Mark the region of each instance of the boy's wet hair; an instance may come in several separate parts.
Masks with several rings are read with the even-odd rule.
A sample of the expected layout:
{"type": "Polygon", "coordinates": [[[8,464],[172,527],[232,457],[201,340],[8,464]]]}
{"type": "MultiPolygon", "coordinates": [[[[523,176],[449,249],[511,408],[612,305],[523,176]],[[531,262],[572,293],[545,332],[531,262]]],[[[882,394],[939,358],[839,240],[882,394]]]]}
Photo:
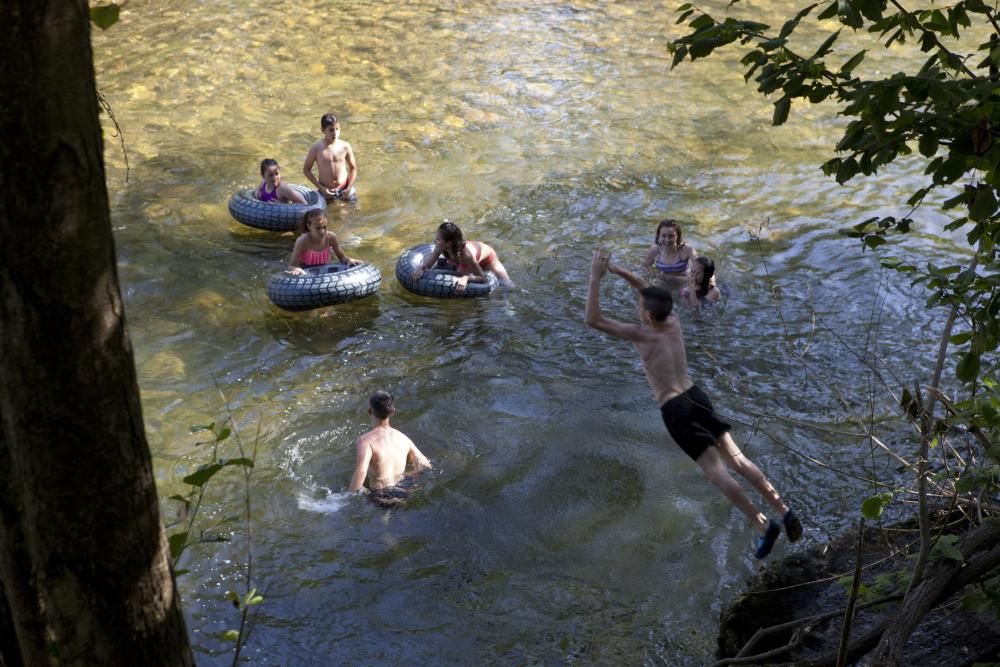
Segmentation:
{"type": "Polygon", "coordinates": [[[314,208],[306,211],[300,220],[299,225],[299,234],[307,234],[311,225],[322,220],[326,217],[326,212],[321,209],[314,208]]]}
{"type": "Polygon", "coordinates": [[[676,230],[677,240],[677,246],[679,247],[683,244],[682,239],[682,230],[680,225],[676,220],[670,219],[665,219],[660,221],[656,229],[654,240],[654,245],[659,243],[660,232],[662,228],[672,228],[676,230]]]}
{"type": "Polygon", "coordinates": [[[663,322],[671,314],[673,305],[673,299],[671,293],[666,289],[656,286],[648,286],[641,289],[640,292],[643,307],[656,322],[663,322]]]}
{"type": "Polygon", "coordinates": [[[262,177],[264,177],[266,171],[272,166],[279,166],[276,160],[268,158],[261,161],[260,166],[260,172],[262,177]]]}
{"type": "Polygon", "coordinates": [[[325,113],[321,118],[321,130],[324,130],[328,127],[332,125],[338,125],[339,122],[336,116],[332,113],[325,113]]]}
{"type": "Polygon", "coordinates": [[[715,268],[714,261],[710,258],[706,256],[699,256],[693,260],[703,267],[703,272],[701,281],[696,290],[696,297],[700,299],[704,298],[709,291],[710,281],[715,273],[715,268]]]}
{"type": "Polygon", "coordinates": [[[384,390],[378,390],[369,398],[369,407],[373,415],[379,419],[386,419],[395,412],[394,401],[392,394],[384,390]]]}
{"type": "Polygon", "coordinates": [[[449,221],[445,221],[438,228],[441,235],[442,239],[448,247],[452,254],[456,256],[460,253],[465,243],[461,229],[455,224],[449,221]]]}

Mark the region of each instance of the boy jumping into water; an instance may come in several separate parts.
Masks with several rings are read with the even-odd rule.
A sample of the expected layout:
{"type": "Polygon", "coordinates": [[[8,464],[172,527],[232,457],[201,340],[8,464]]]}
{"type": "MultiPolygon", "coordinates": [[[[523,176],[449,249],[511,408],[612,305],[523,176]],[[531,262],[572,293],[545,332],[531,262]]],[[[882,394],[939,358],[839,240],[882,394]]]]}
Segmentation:
{"type": "Polygon", "coordinates": [[[717,487],[749,520],[759,535],[755,551],[756,558],[761,559],[768,555],[781,531],[781,526],[761,513],[728,470],[724,463],[750,482],[782,517],[788,539],[793,542],[801,537],[802,527],[797,517],[783,501],[760,469],[740,451],[730,434],[730,425],[717,417],[707,396],[688,377],[685,347],[679,320],[672,312],[673,300],[669,291],[659,287],[649,287],[637,276],[610,263],[610,253],[603,247],[594,252],[585,313],[586,324],[617,338],[633,343],[639,353],[648,383],[661,410],[663,420],[672,438],[698,465],[710,483],[717,487]],[[627,324],[605,317],[600,310],[599,296],[601,279],[608,270],[620,276],[639,292],[640,324],[627,324]]]}
{"type": "Polygon", "coordinates": [[[405,499],[406,492],[394,487],[403,480],[408,462],[418,468],[431,468],[431,463],[408,437],[389,424],[389,418],[395,411],[393,395],[380,389],[370,397],[368,411],[374,427],[356,440],[356,465],[348,491],[357,492],[365,485],[371,490],[373,499],[386,506],[394,504],[388,501],[405,499]]]}
{"type": "Polygon", "coordinates": [[[321,127],[324,137],[310,147],[304,162],[303,172],[306,177],[328,201],[339,198],[348,198],[354,195],[353,185],[356,179],[358,170],[353,152],[349,143],[340,139],[340,125],[336,116],[330,112],[321,116],[321,127]],[[313,173],[314,164],[318,171],[318,180],[313,173]]]}

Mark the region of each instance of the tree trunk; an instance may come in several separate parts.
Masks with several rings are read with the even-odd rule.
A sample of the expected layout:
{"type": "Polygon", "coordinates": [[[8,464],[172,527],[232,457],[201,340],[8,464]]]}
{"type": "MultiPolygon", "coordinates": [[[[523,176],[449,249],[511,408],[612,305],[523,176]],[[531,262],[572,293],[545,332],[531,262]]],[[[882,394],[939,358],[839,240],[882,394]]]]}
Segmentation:
{"type": "Polygon", "coordinates": [[[963,562],[950,560],[941,562],[916,586],[908,593],[900,607],[893,615],[875,651],[866,663],[875,667],[902,665],[904,647],[912,632],[930,610],[967,585],[976,581],[1000,566],[1000,521],[992,520],[963,536],[956,546],[963,555],[963,562]]]}
{"type": "Polygon", "coordinates": [[[0,22],[5,32],[0,63],[0,84],[6,101],[0,105],[0,474],[0,578],[23,660],[26,664],[97,665],[190,665],[192,660],[162,525],[117,276],[106,189],[87,0],[6,0],[0,4],[0,22]]]}

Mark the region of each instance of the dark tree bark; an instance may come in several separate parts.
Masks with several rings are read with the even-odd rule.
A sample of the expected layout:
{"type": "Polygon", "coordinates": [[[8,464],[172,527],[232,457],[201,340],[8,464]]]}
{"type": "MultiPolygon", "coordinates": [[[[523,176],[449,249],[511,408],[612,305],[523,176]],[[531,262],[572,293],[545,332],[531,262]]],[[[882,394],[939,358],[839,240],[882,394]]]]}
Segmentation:
{"type": "Polygon", "coordinates": [[[983,525],[965,534],[956,545],[963,556],[963,561],[944,561],[932,570],[928,571],[926,577],[909,591],[881,638],[878,647],[866,664],[881,666],[903,665],[903,653],[906,642],[915,628],[930,610],[964,587],[993,572],[1000,564],[1000,520],[990,520],[983,525]]]}
{"type": "Polygon", "coordinates": [[[0,579],[21,656],[0,656],[2,662],[74,665],[189,665],[192,660],[162,524],[118,282],[108,206],[86,0],[6,0],[0,3],[0,23],[5,29],[0,59],[0,324],[0,579]]]}

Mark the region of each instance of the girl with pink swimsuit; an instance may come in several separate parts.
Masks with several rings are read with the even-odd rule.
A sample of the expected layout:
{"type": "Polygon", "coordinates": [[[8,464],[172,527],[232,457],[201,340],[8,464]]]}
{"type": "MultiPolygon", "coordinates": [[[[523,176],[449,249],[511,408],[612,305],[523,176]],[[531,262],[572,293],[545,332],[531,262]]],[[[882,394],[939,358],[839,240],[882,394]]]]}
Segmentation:
{"type": "Polygon", "coordinates": [[[304,214],[299,226],[300,235],[295,243],[287,272],[294,274],[306,274],[304,267],[315,266],[330,263],[331,254],[336,255],[339,261],[351,267],[362,263],[361,261],[350,257],[342,250],[335,234],[329,231],[327,217],[325,211],[318,209],[310,209],[304,214]]]}
{"type": "Polygon", "coordinates": [[[449,261],[457,266],[458,272],[464,274],[455,282],[455,290],[462,293],[469,282],[487,282],[484,271],[492,271],[504,287],[513,287],[514,285],[494,249],[487,244],[476,241],[465,241],[459,227],[452,222],[444,222],[439,226],[433,250],[421,264],[410,274],[411,280],[419,280],[423,273],[435,263],[440,255],[444,255],[449,261]]]}

